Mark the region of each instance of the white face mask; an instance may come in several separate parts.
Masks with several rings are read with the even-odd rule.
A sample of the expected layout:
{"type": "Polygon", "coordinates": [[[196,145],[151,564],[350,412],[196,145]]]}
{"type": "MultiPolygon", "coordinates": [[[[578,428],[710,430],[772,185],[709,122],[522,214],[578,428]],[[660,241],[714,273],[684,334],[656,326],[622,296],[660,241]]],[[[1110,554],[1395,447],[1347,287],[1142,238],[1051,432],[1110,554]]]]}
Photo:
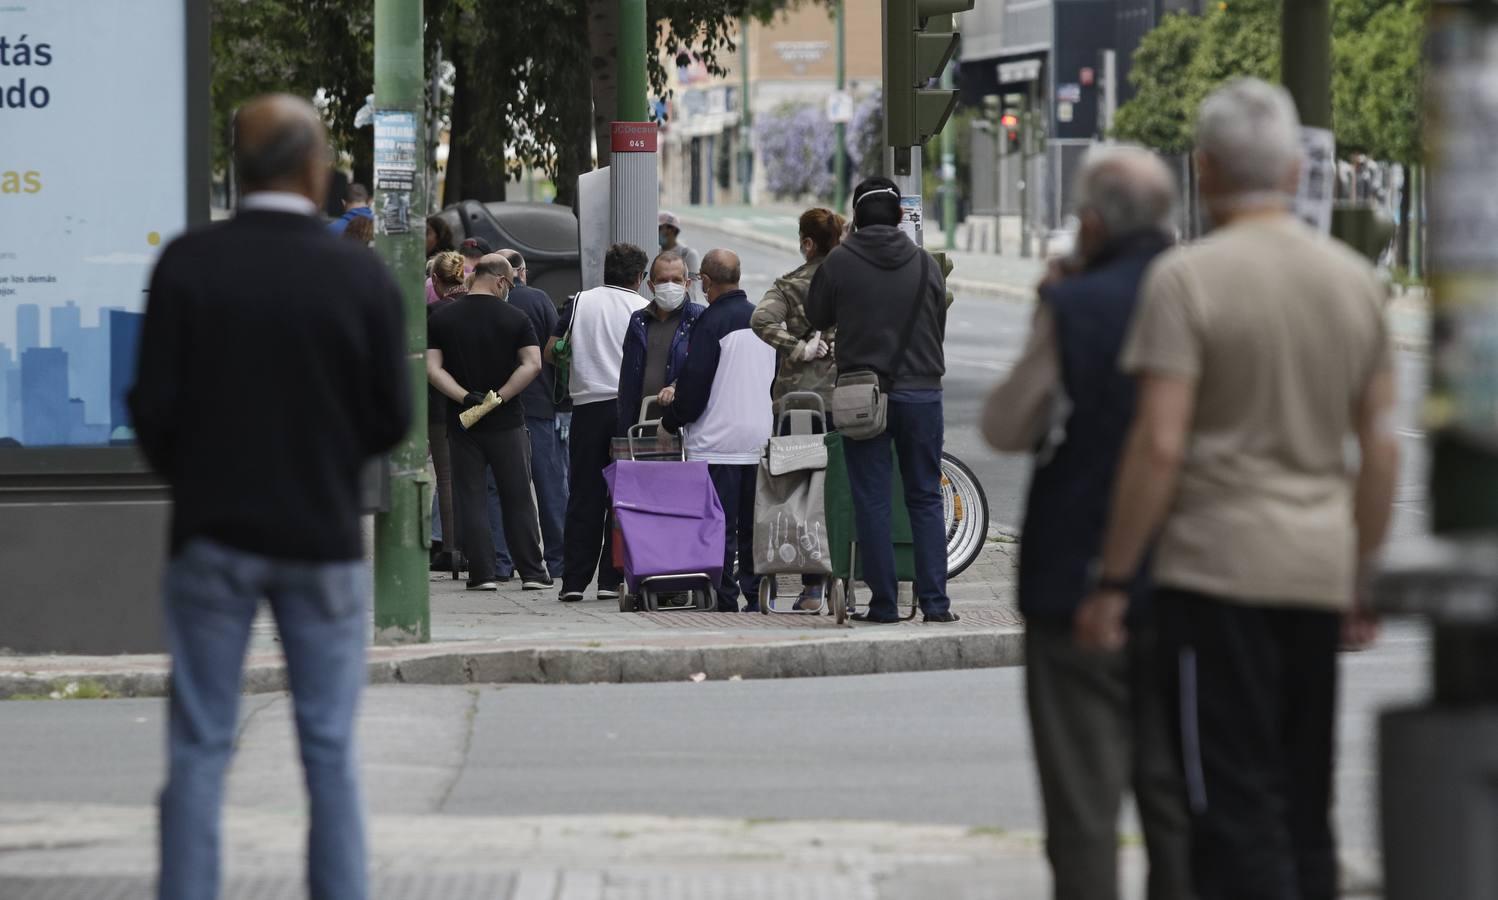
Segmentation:
{"type": "Polygon", "coordinates": [[[686,300],[686,288],[682,285],[670,282],[654,286],[655,303],[667,312],[672,312],[680,308],[686,300]]]}

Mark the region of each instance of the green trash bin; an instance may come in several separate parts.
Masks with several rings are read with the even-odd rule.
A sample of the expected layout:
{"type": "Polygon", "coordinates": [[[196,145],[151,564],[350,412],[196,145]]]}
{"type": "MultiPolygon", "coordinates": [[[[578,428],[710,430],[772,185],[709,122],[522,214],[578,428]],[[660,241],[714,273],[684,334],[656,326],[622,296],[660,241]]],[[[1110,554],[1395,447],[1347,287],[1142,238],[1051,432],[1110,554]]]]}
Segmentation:
{"type": "MultiPolygon", "coordinates": [[[[834,611],[852,607],[851,584],[862,577],[861,559],[857,551],[856,517],[843,447],[843,435],[834,432],[825,436],[825,443],[828,449],[828,464],[825,483],[825,501],[829,544],[831,548],[833,576],[832,590],[834,611]]],[[[891,533],[894,544],[896,577],[899,582],[914,582],[915,574],[912,530],[905,501],[898,460],[891,445],[892,467],[891,492],[891,533]]],[[[917,606],[912,598],[912,608],[907,618],[913,618],[917,606]]]]}

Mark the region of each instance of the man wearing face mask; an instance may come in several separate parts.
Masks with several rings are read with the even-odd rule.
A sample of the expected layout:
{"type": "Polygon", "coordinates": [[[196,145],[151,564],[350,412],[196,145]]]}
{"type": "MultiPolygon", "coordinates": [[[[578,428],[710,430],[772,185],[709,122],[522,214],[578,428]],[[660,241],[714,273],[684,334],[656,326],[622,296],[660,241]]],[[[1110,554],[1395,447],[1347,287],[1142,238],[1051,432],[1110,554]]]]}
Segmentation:
{"type": "Polygon", "coordinates": [[[515,272],[503,255],[491,254],[481,258],[474,269],[469,294],[433,314],[428,324],[427,372],[430,383],[455,403],[449,407],[448,432],[460,534],[469,564],[469,590],[497,590],[493,536],[487,514],[487,472],[493,472],[503,511],[503,526],[510,554],[527,590],[541,590],[553,584],[543,561],[539,523],[531,489],[530,450],[519,394],[542,372],[541,352],[530,318],[504,300],[514,284],[515,272]],[[497,392],[502,404],[466,429],[459,420],[459,411],[481,404],[489,391],[497,392]]]}
{"type": "Polygon", "coordinates": [[[684,366],[691,329],[705,308],[687,301],[687,272],[685,260],[673,251],[660,253],[653,262],[648,277],[648,286],[653,297],[651,304],[632,315],[623,345],[623,361],[619,385],[618,411],[620,435],[639,421],[642,401],[655,397],[662,406],[669,406],[674,400],[676,379],[684,366]]]}

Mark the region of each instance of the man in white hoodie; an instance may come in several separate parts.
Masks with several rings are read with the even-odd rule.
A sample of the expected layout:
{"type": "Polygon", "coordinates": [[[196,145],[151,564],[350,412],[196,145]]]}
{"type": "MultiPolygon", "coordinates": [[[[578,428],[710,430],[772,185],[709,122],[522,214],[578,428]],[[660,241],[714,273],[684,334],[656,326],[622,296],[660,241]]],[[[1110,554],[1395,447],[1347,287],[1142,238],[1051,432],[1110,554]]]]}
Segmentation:
{"type": "Polygon", "coordinates": [[[726,516],[725,565],[718,591],[718,610],[736,613],[741,592],[747,599],[746,611],[758,611],[758,580],[753,571],[753,513],[759,457],[771,434],[773,413],[769,391],[779,362],[775,349],[758,338],[749,325],[755,306],[740,287],[740,260],[732,252],[715,248],[703,257],[700,276],[709,307],[697,320],[690,337],[684,370],[678,375],[676,393],[663,418],[662,427],[675,434],[684,425],[691,425],[685,443],[688,459],[708,461],[712,480],[726,516]]]}
{"type": "Polygon", "coordinates": [[[600,600],[617,599],[623,576],[612,564],[612,540],[607,527],[608,497],[603,472],[610,462],[611,443],[618,425],[617,399],[625,338],[632,314],[648,305],[637,290],[649,261],[641,249],[625,242],[611,246],[605,255],[604,285],[575,294],[564,309],[546,349],[545,360],[555,362],[558,343],[564,339],[571,350],[569,392],[574,405],[570,437],[569,493],[565,525],[563,577],[560,599],[564,602],[581,602],[596,573],[600,600]]]}

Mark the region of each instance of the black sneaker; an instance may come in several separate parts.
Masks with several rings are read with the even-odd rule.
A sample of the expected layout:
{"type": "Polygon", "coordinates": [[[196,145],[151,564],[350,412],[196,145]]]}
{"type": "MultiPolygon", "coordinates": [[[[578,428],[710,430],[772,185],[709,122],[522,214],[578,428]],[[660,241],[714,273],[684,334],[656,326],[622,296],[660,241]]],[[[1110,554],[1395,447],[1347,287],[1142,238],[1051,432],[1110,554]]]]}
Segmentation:
{"type": "Polygon", "coordinates": [[[898,624],[901,620],[898,616],[892,617],[877,617],[868,612],[854,613],[850,618],[855,621],[871,624],[898,624]]]}
{"type": "Polygon", "coordinates": [[[585,598],[585,594],[581,591],[575,591],[563,590],[560,594],[559,598],[561,602],[565,603],[582,602],[585,598]]]}
{"type": "Polygon", "coordinates": [[[470,591],[498,591],[498,585],[494,580],[482,582],[469,582],[466,589],[470,591]]]}
{"type": "Polygon", "coordinates": [[[923,621],[926,623],[954,623],[960,620],[960,615],[954,612],[949,612],[934,614],[923,614],[923,621]]]}
{"type": "Polygon", "coordinates": [[[524,591],[538,591],[547,589],[552,587],[554,583],[550,577],[538,577],[527,577],[522,579],[522,587],[524,591]]]}
{"type": "Polygon", "coordinates": [[[607,587],[600,586],[597,595],[599,600],[618,600],[620,595],[620,590],[619,586],[607,587]]]}

